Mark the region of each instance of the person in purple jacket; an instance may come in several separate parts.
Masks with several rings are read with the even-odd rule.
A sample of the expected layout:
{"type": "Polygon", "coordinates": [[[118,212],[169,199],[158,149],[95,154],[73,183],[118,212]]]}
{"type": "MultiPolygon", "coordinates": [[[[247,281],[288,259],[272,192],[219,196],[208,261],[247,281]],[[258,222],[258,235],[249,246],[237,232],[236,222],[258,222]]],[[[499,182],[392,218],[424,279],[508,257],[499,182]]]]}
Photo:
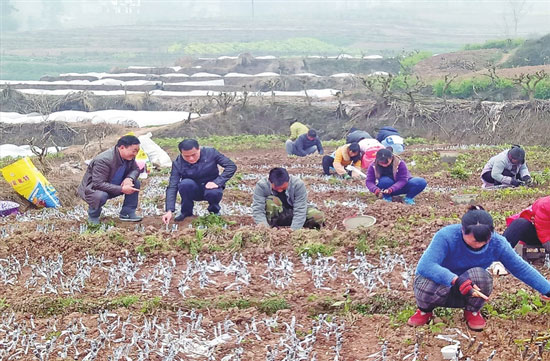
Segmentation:
{"type": "Polygon", "coordinates": [[[423,191],[427,184],[425,179],[418,177],[412,177],[404,161],[388,149],[381,149],[376,154],[375,162],[370,165],[367,172],[366,185],[369,190],[377,196],[382,195],[384,200],[391,202],[394,196],[405,194],[404,203],[411,205],[415,205],[414,197],[423,191]]]}
{"type": "Polygon", "coordinates": [[[506,238],[494,232],[493,218],[480,206],[471,206],[462,218],[461,223],[444,227],[435,234],[430,244],[418,262],[413,288],[418,308],[414,315],[409,318],[408,324],[412,326],[421,326],[429,323],[432,317],[432,312],[436,307],[463,308],[467,327],[478,332],[486,326],[486,322],[479,311],[488,299],[493,289],[493,280],[487,269],[493,262],[500,261],[510,273],[523,282],[541,293],[541,300],[550,301],[550,282],[516,253],[506,238]]]}

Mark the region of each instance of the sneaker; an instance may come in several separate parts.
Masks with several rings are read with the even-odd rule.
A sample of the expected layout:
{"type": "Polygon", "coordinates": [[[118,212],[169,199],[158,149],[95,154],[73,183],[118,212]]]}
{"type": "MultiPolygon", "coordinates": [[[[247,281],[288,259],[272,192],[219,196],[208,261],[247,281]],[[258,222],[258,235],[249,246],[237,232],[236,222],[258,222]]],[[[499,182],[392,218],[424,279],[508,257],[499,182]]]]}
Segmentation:
{"type": "Polygon", "coordinates": [[[415,202],[413,198],[405,197],[403,201],[406,204],[411,205],[415,205],[415,202]]]}
{"type": "Polygon", "coordinates": [[[470,329],[475,331],[479,331],[483,330],[486,325],[486,322],[482,316],[481,313],[464,310],[464,315],[467,325],[470,329]]]}
{"type": "Polygon", "coordinates": [[[99,217],[90,217],[89,215],[88,220],[88,224],[93,225],[99,225],[100,223],[99,217]]]}
{"type": "Polygon", "coordinates": [[[383,197],[382,197],[384,201],[388,202],[392,202],[392,196],[390,195],[383,195],[383,197]]]}
{"type": "Polygon", "coordinates": [[[408,325],[413,326],[421,326],[425,325],[429,323],[433,316],[432,312],[424,312],[419,309],[417,309],[414,315],[410,317],[408,321],[407,322],[408,325]]]}
{"type": "Polygon", "coordinates": [[[119,218],[121,221],[130,222],[139,222],[144,218],[140,216],[138,216],[134,213],[129,213],[131,214],[121,214],[120,213],[119,218]]]}

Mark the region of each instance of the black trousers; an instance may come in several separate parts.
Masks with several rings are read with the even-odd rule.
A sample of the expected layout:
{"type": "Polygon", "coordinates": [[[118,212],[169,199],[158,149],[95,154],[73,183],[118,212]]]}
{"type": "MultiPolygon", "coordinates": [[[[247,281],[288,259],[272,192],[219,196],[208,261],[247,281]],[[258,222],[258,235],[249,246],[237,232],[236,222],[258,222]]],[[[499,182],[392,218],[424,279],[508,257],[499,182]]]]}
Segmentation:
{"type": "Polygon", "coordinates": [[[523,218],[518,218],[512,222],[508,228],[504,231],[503,235],[514,248],[518,242],[522,241],[528,245],[538,246],[542,246],[540,241],[538,238],[534,224],[528,220],[523,218]]]}
{"type": "MultiPolygon", "coordinates": [[[[482,179],[488,183],[496,185],[500,185],[503,184],[495,180],[494,179],[491,175],[491,170],[486,172],[482,174],[482,179]]],[[[510,170],[506,169],[502,172],[502,176],[514,177],[514,175],[510,170]]],[[[521,180],[520,173],[518,172],[515,176],[516,179],[521,180]]]]}
{"type": "Polygon", "coordinates": [[[322,165],[324,173],[324,174],[329,175],[330,175],[330,167],[332,167],[333,166],[334,158],[328,155],[325,155],[322,159],[322,165]]]}

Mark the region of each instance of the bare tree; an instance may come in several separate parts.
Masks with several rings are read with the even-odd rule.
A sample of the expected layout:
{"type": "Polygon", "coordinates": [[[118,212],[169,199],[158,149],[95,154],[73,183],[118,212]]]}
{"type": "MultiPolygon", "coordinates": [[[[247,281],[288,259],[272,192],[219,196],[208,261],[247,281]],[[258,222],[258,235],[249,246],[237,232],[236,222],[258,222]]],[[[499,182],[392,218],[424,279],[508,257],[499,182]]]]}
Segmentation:
{"type": "Polygon", "coordinates": [[[550,75],[545,72],[543,69],[533,74],[522,73],[511,79],[515,84],[520,86],[527,94],[530,101],[534,100],[536,87],[539,82],[546,79],[550,78],[550,75]]]}
{"type": "Polygon", "coordinates": [[[520,22],[528,10],[527,4],[527,0],[507,0],[506,4],[508,9],[508,11],[503,15],[504,19],[505,32],[507,36],[509,36],[509,32],[510,22],[513,29],[513,36],[517,37],[518,26],[520,22]]]}

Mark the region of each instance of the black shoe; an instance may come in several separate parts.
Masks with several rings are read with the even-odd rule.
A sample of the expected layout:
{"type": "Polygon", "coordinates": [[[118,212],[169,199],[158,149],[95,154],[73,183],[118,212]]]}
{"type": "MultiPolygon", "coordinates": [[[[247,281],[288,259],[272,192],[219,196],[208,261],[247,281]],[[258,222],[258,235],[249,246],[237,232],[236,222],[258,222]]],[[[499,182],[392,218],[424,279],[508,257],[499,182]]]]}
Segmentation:
{"type": "Polygon", "coordinates": [[[134,213],[130,213],[132,214],[120,214],[119,217],[120,220],[126,222],[140,222],[143,218],[144,217],[138,216],[134,213]]]}
{"type": "Polygon", "coordinates": [[[174,218],[175,223],[176,222],[180,222],[184,220],[187,216],[183,214],[180,214],[174,218]]]}

